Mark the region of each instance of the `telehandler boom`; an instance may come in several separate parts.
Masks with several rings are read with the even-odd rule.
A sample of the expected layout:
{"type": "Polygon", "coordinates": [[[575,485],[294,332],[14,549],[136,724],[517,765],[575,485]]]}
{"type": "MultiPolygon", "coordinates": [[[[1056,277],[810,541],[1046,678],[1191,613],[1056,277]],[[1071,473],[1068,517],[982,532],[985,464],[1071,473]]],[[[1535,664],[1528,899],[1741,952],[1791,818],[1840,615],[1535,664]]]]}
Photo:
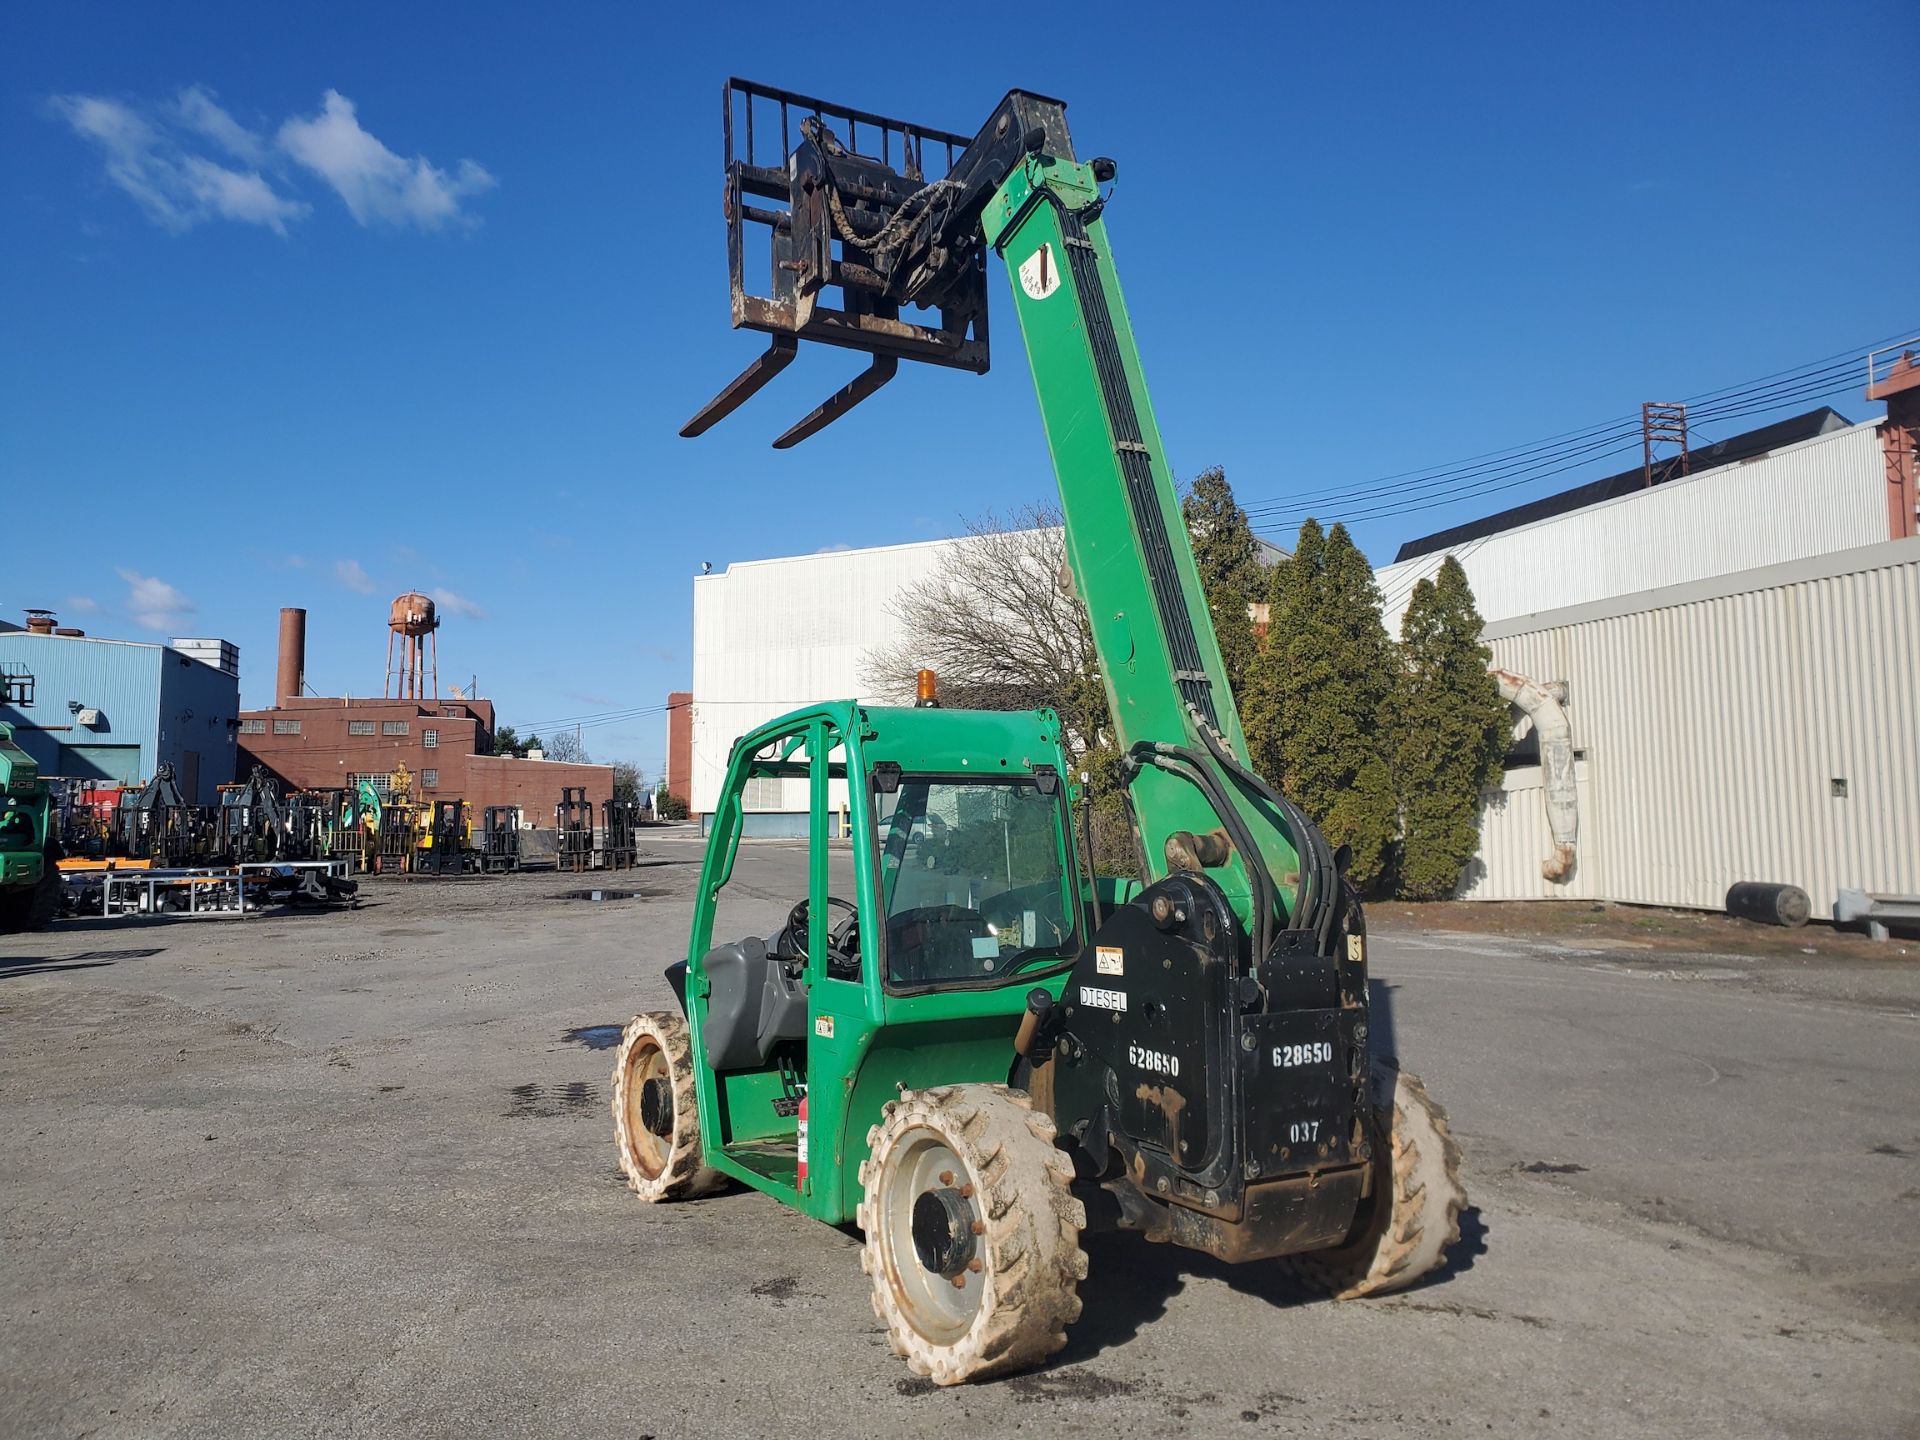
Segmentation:
{"type": "Polygon", "coordinates": [[[1139,877],[1116,883],[1091,874],[1072,829],[1072,745],[1056,716],[824,703],[770,721],[738,740],[713,814],[687,960],[668,972],[685,1012],[637,1016],[618,1053],[613,1102],[622,1165],[644,1199],[683,1199],[733,1177],[827,1221],[859,1224],[877,1313],[913,1370],[949,1384],[1035,1364],[1063,1343],[1086,1265],[1082,1229],[1114,1226],[1239,1262],[1278,1259],[1329,1293],[1352,1297],[1406,1286],[1441,1263],[1465,1199],[1445,1117],[1414,1078],[1370,1057],[1365,919],[1336,855],[1304,813],[1252,771],[1113,266],[1102,210],[1114,162],[1076,160],[1060,101],[1013,90],[971,139],[736,80],[726,86],[726,206],[734,325],[768,332],[771,347],[682,430],[698,435],[766,384],[809,339],[871,354],[870,368],[774,441],[783,449],[831,424],[889,380],[903,358],[980,372],[988,369],[987,251],[1005,262],[1059,483],[1070,574],[1090,617],[1139,844],[1139,877]],[[733,871],[750,780],[806,780],[812,801],[809,887],[776,937],[714,937],[714,908],[733,871]],[[851,875],[835,876],[826,837],[840,785],[851,821],[851,875]],[[765,248],[766,293],[747,286],[747,253],[765,248]]]}

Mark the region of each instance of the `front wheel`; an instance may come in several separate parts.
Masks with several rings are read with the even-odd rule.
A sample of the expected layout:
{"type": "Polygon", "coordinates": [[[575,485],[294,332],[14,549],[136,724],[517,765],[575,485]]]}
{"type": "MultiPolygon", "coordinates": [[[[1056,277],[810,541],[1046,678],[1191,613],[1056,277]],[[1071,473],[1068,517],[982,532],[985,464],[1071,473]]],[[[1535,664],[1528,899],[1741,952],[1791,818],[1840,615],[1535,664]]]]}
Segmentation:
{"type": "Polygon", "coordinates": [[[620,1163],[631,1188],[644,1200],[655,1203],[691,1198],[717,1189],[724,1177],[704,1165],[690,1042],[684,1018],[667,1011],[638,1014],[625,1028],[614,1065],[612,1105],[620,1163]]]}
{"type": "Polygon", "coordinates": [[[858,1172],[865,1194],[857,1215],[865,1237],[861,1264],[873,1283],[873,1307],[894,1349],[914,1372],[945,1386],[1008,1373],[1037,1364],[1065,1344],[1065,1328],[1081,1314],[1077,1285],[1087,1274],[1087,1259],[1078,1242],[1086,1211],[1068,1190],[1074,1174],[1069,1158],[1055,1147],[1053,1121],[1031,1109],[1024,1094],[997,1085],[965,1084],[905,1092],[883,1108],[883,1122],[868,1132],[871,1157],[858,1172]]]}
{"type": "Polygon", "coordinates": [[[1445,1111],[1428,1095],[1419,1077],[1373,1062],[1372,1089],[1380,1118],[1378,1133],[1386,1142],[1377,1158],[1373,1189],[1348,1239],[1336,1248],[1290,1256],[1283,1263],[1308,1284],[1340,1300],[1401,1291],[1443,1263],[1447,1249],[1459,1239],[1458,1217],[1468,1201],[1459,1176],[1461,1153],[1451,1134],[1445,1111]]]}

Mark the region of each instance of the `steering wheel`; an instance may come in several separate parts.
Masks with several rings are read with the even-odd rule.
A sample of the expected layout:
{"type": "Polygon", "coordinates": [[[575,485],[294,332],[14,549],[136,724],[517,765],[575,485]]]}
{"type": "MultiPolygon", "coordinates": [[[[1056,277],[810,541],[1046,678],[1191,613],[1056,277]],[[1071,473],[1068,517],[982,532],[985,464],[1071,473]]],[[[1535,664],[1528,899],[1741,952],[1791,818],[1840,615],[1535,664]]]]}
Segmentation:
{"type": "MultiPolygon", "coordinates": [[[[785,935],[787,947],[792,954],[802,960],[808,958],[807,942],[810,926],[810,899],[804,898],[791,908],[787,921],[785,935]]],[[[841,931],[851,931],[857,924],[857,909],[853,903],[837,897],[828,896],[825,901],[829,909],[838,908],[846,912],[848,918],[838,923],[830,933],[833,949],[840,950],[841,931]]]]}

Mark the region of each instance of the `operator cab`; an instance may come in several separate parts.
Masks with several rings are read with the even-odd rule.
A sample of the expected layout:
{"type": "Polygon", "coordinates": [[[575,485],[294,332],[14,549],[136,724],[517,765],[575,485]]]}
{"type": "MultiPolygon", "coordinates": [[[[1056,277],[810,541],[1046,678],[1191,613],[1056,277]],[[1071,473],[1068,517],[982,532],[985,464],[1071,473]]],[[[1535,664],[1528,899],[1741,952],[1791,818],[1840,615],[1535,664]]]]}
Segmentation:
{"type": "MultiPolygon", "coordinates": [[[[988,777],[902,774],[899,765],[881,764],[873,776],[875,892],[883,922],[875,927],[885,990],[900,995],[967,986],[993,987],[1035,966],[1070,959],[1078,954],[1078,876],[1072,871],[1056,772],[988,777]]],[[[828,980],[860,983],[863,973],[863,928],[855,900],[830,892],[822,896],[824,945],[817,967],[812,962],[814,900],[810,893],[796,899],[777,932],[718,943],[703,958],[702,969],[711,986],[705,1029],[706,1050],[716,1071],[756,1069],[777,1062],[782,1042],[806,1042],[810,972],[828,980]]],[[[829,880],[850,891],[857,888],[851,873],[829,866],[829,880]]]]}
{"type": "Polygon", "coordinates": [[[1005,713],[869,707],[834,701],[772,721],[738,741],[716,804],[687,965],[669,973],[683,997],[698,1064],[712,1075],[702,1127],[722,1154],[767,1182],[807,1193],[820,1212],[846,1218],[858,1198],[835,1168],[831,1191],[819,1193],[802,1177],[801,1101],[814,1092],[814,1123],[878,1109],[881,1101],[845,1084],[876,1050],[917,1050],[955,1002],[983,1019],[970,1053],[984,1081],[1006,1080],[1010,1039],[1031,987],[1071,967],[1082,949],[1082,881],[1075,862],[1057,720],[1050,712],[1005,713]],[[776,871],[792,855],[799,806],[804,805],[804,861],[794,890],[768,895],[764,868],[745,886],[734,873],[744,836],[759,832],[775,842],[762,856],[776,871]],[[837,1098],[824,1117],[816,1083],[825,1076],[837,1098]]]}

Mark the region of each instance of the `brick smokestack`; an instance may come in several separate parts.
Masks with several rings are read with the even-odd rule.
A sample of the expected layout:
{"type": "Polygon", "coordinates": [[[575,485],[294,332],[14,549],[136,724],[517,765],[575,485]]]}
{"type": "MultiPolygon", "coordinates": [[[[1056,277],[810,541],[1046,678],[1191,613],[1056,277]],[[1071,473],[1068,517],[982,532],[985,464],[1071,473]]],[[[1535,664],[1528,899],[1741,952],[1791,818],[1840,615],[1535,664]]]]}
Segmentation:
{"type": "Polygon", "coordinates": [[[297,698],[303,691],[305,661],[306,613],[304,608],[284,607],[280,612],[278,667],[275,702],[276,707],[285,705],[289,699],[297,698]]]}

